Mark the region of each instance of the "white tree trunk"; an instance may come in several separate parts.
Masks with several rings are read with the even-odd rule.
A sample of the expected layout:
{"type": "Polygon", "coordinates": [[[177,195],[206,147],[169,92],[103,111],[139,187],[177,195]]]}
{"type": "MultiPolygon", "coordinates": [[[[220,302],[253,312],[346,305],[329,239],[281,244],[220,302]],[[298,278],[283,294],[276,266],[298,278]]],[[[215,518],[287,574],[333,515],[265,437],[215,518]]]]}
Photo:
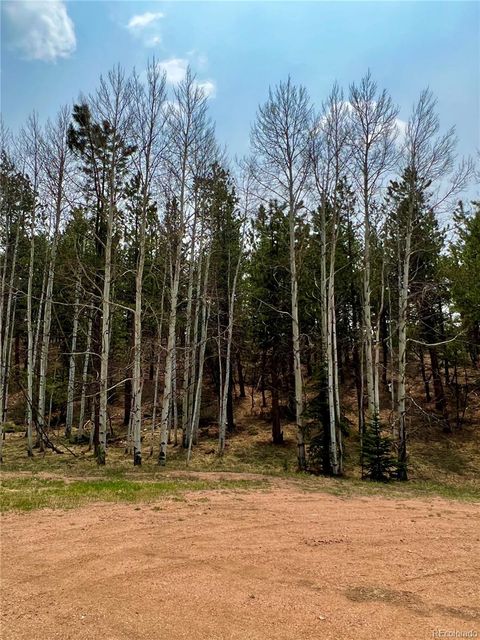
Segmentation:
{"type": "MultiPolygon", "coordinates": [[[[398,439],[399,462],[406,463],[406,379],[407,335],[408,293],[409,288],[412,227],[413,207],[411,202],[409,208],[409,218],[405,229],[403,263],[399,265],[401,276],[401,284],[399,292],[399,313],[398,336],[398,439]]],[[[401,477],[406,480],[406,468],[400,471],[401,477]]]]}
{"type": "Polygon", "coordinates": [[[320,300],[321,322],[321,341],[322,365],[327,361],[327,339],[328,317],[327,290],[327,274],[326,257],[327,249],[326,216],[325,211],[326,207],[325,198],[322,198],[322,203],[320,211],[320,300]]]}
{"type": "Polygon", "coordinates": [[[177,309],[181,262],[181,241],[178,244],[172,283],[167,346],[164,388],[160,429],[160,449],[158,461],[161,466],[166,465],[168,436],[169,426],[168,428],[170,406],[172,401],[172,381],[174,357],[176,331],[177,309]]]}
{"type": "Polygon", "coordinates": [[[16,296],[13,301],[13,305],[10,326],[10,330],[9,334],[6,338],[7,344],[8,344],[6,362],[6,375],[4,389],[3,416],[0,422],[6,422],[9,396],[9,389],[11,365],[11,357],[14,346],[14,334],[15,322],[14,322],[16,310],[16,296]]]}
{"type": "Polygon", "coordinates": [[[190,460],[193,441],[198,431],[199,424],[201,403],[205,354],[207,339],[207,333],[210,309],[210,300],[207,301],[207,293],[209,273],[210,253],[207,256],[205,269],[202,302],[201,332],[198,371],[197,377],[193,412],[192,413],[192,424],[189,430],[187,464],[190,460]]]}
{"type": "Polygon", "coordinates": [[[105,262],[102,301],[101,343],[100,362],[99,395],[99,439],[97,455],[97,462],[101,465],[105,464],[107,440],[107,424],[108,416],[107,412],[108,398],[108,364],[110,344],[110,300],[112,273],[112,245],[114,206],[111,201],[108,209],[105,251],[105,262]]]}
{"type": "Polygon", "coordinates": [[[134,320],[134,356],[132,400],[132,405],[133,409],[132,414],[134,465],[139,467],[142,461],[141,442],[142,412],[142,389],[143,385],[141,360],[142,352],[142,295],[143,275],[145,259],[145,242],[147,194],[145,194],[140,227],[139,244],[139,251],[135,283],[136,288],[134,320]]]}
{"type": "Polygon", "coordinates": [[[44,310],[46,288],[48,269],[48,260],[45,260],[42,279],[42,286],[39,301],[38,311],[35,324],[35,333],[33,343],[32,369],[34,376],[37,365],[38,359],[38,353],[40,342],[40,331],[42,326],[42,322],[44,310]]]}
{"type": "MultiPolygon", "coordinates": [[[[33,388],[34,366],[34,344],[33,321],[32,307],[33,285],[34,270],[35,250],[35,207],[33,207],[31,216],[30,231],[30,244],[29,271],[27,289],[27,394],[26,403],[27,439],[27,449],[29,457],[33,456],[33,388]]],[[[39,313],[41,308],[39,304],[39,313]]]]}
{"type": "MultiPolygon", "coordinates": [[[[369,205],[367,196],[365,196],[364,241],[363,299],[363,311],[365,342],[365,363],[367,387],[368,411],[370,421],[378,414],[378,407],[375,402],[375,375],[373,357],[373,336],[371,316],[371,288],[370,277],[371,267],[370,244],[370,232],[369,205]]],[[[368,184],[365,184],[365,193],[368,193],[368,184]]]]}
{"type": "Polygon", "coordinates": [[[158,325],[158,335],[157,354],[154,384],[154,393],[152,413],[151,434],[151,441],[150,456],[153,456],[154,450],[154,439],[155,435],[157,411],[159,378],[161,361],[163,321],[166,275],[167,267],[165,266],[162,288],[161,301],[160,321],[158,325]]]}
{"type": "MultiPolygon", "coordinates": [[[[221,394],[219,432],[219,454],[223,455],[225,446],[225,442],[227,422],[227,407],[230,382],[231,368],[231,351],[233,336],[235,301],[238,278],[242,259],[243,243],[243,237],[240,246],[239,254],[230,291],[229,308],[229,319],[227,331],[226,357],[225,366],[225,376],[223,382],[220,386],[221,394]]],[[[219,363],[221,363],[221,353],[219,348],[219,363]]],[[[219,334],[219,346],[221,343],[221,338],[219,334]]],[[[221,378],[221,364],[220,365],[220,380],[221,378]]]]}
{"type": "Polygon", "coordinates": [[[87,331],[85,350],[81,383],[81,394],[79,414],[78,425],[78,433],[77,437],[78,441],[82,440],[84,428],[84,421],[86,398],[86,393],[88,373],[90,355],[93,320],[93,310],[91,309],[89,313],[87,331]]]}
{"type": "Polygon", "coordinates": [[[42,327],[42,337],[40,349],[38,408],[39,444],[43,447],[43,433],[45,426],[46,394],[51,323],[53,307],[53,289],[55,274],[60,225],[65,193],[65,177],[67,165],[67,148],[66,139],[68,120],[67,110],[63,109],[60,113],[56,125],[49,128],[49,135],[45,147],[45,156],[47,183],[50,196],[54,201],[53,206],[54,217],[50,253],[48,261],[44,311],[42,327]]]}
{"type": "Polygon", "coordinates": [[[195,207],[191,241],[187,294],[187,303],[185,323],[185,338],[184,361],[183,377],[182,396],[182,436],[184,443],[186,442],[188,426],[191,422],[191,417],[189,413],[190,406],[189,402],[190,390],[190,386],[194,382],[190,380],[191,362],[194,358],[192,351],[196,345],[191,343],[192,321],[192,309],[193,293],[194,271],[195,243],[196,239],[197,212],[195,207]]]}
{"type": "MultiPolygon", "coordinates": [[[[11,271],[9,280],[7,300],[5,315],[5,320],[3,323],[3,332],[2,343],[0,351],[0,422],[2,426],[5,419],[7,407],[7,392],[9,373],[9,351],[11,347],[10,339],[13,322],[14,297],[13,292],[15,280],[19,238],[20,224],[17,224],[15,239],[11,264],[11,271]]],[[[3,431],[0,438],[3,443],[3,431]]]]}
{"type": "MultiPolygon", "coordinates": [[[[198,262],[197,267],[195,311],[193,321],[193,329],[192,352],[190,359],[189,385],[187,397],[187,410],[189,419],[183,434],[183,445],[188,448],[191,437],[191,432],[194,427],[195,420],[194,417],[194,409],[196,390],[197,360],[198,338],[198,334],[200,318],[200,307],[205,303],[201,291],[202,285],[203,253],[203,219],[200,235],[200,241],[198,262]]],[[[207,289],[205,288],[203,295],[205,297],[207,289]]],[[[207,267],[209,263],[209,256],[207,262],[207,267]]]]}
{"type": "Polygon", "coordinates": [[[295,210],[292,196],[289,211],[289,243],[290,247],[289,251],[291,280],[291,304],[292,326],[292,338],[295,390],[296,424],[297,450],[297,457],[299,470],[304,470],[306,466],[305,448],[303,422],[303,388],[301,366],[300,335],[298,308],[298,289],[295,242],[295,210]]]}
{"type": "MultiPolygon", "coordinates": [[[[173,356],[172,379],[172,392],[171,415],[171,424],[173,424],[174,440],[174,446],[177,446],[178,442],[178,417],[177,394],[177,351],[175,348],[173,356]]],[[[170,442],[170,432],[167,440],[170,442]]]]}
{"type": "Polygon", "coordinates": [[[336,323],[336,319],[335,304],[332,307],[332,334],[333,356],[334,387],[335,393],[335,407],[337,430],[338,461],[338,471],[339,475],[343,474],[343,450],[341,426],[340,424],[341,418],[340,395],[339,391],[340,387],[338,371],[338,357],[337,346],[336,323]]]}
{"type": "Polygon", "coordinates": [[[40,432],[40,437],[42,441],[42,433],[45,428],[46,394],[46,388],[49,354],[50,334],[53,303],[53,289],[58,238],[58,231],[60,216],[60,211],[57,211],[57,220],[54,233],[52,240],[48,271],[45,299],[45,303],[40,351],[39,380],[38,409],[38,421],[40,432]]]}
{"type": "Polygon", "coordinates": [[[69,371],[67,387],[67,400],[66,423],[65,436],[70,439],[73,425],[74,407],[75,375],[76,369],[76,351],[80,309],[80,301],[81,279],[79,274],[76,281],[75,294],[74,313],[73,320],[71,346],[71,351],[69,361],[69,371]]]}
{"type": "Polygon", "coordinates": [[[335,267],[336,231],[336,222],[334,218],[332,221],[332,237],[330,251],[330,259],[328,285],[327,307],[328,313],[327,338],[328,385],[329,422],[330,430],[330,462],[333,476],[339,475],[340,471],[339,454],[337,438],[337,423],[339,412],[339,407],[337,410],[337,394],[336,383],[338,375],[336,370],[337,364],[335,356],[336,352],[336,346],[334,343],[336,333],[335,322],[335,300],[334,289],[335,267]]]}
{"type": "Polygon", "coordinates": [[[383,254],[382,257],[381,277],[380,292],[380,297],[381,295],[380,306],[378,312],[378,316],[375,333],[374,354],[374,369],[375,373],[374,378],[374,402],[378,413],[380,405],[380,401],[379,388],[381,376],[380,349],[381,343],[380,339],[381,319],[384,309],[385,287],[385,262],[383,254]]]}

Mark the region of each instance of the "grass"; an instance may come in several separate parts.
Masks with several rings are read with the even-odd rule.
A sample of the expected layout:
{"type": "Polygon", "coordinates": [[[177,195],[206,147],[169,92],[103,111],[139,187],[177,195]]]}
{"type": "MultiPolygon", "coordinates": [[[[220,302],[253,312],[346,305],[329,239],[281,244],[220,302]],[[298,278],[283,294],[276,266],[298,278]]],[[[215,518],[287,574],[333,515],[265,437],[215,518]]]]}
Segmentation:
{"type": "MultiPolygon", "coordinates": [[[[36,474],[11,477],[7,474],[2,481],[0,493],[0,511],[28,511],[45,508],[60,509],[69,509],[95,502],[136,503],[152,503],[166,498],[178,500],[182,500],[185,492],[209,490],[240,490],[247,491],[270,488],[271,484],[268,480],[199,478],[173,476],[155,480],[146,478],[131,479],[121,478],[106,478],[74,479],[62,477],[43,477],[36,474]]],[[[325,493],[345,498],[360,496],[374,496],[395,499],[442,497],[448,499],[466,501],[480,501],[480,487],[465,485],[457,486],[429,481],[412,481],[406,484],[398,483],[386,484],[362,481],[354,478],[345,478],[337,479],[296,474],[295,478],[289,477],[289,485],[306,492],[325,493]]]]}
{"type": "Polygon", "coordinates": [[[310,478],[305,476],[297,479],[298,486],[306,491],[323,491],[330,494],[346,498],[360,496],[380,497],[397,500],[413,498],[428,499],[437,497],[446,499],[470,502],[480,502],[480,483],[476,482],[460,485],[443,482],[437,482],[430,480],[412,480],[406,483],[400,482],[394,482],[384,483],[368,481],[363,481],[357,478],[347,477],[337,479],[331,478],[310,478]]]}
{"type": "MultiPolygon", "coordinates": [[[[394,499],[415,498],[429,499],[436,496],[453,500],[480,501],[480,466],[479,443],[475,438],[441,438],[410,442],[410,481],[406,483],[377,483],[361,480],[358,464],[358,439],[353,433],[346,444],[346,478],[335,479],[296,473],[296,454],[294,426],[284,426],[285,445],[272,446],[268,422],[249,417],[244,427],[228,440],[225,455],[220,459],[216,454],[216,433],[205,434],[194,451],[190,465],[186,468],[185,451],[180,447],[169,447],[167,468],[157,466],[156,456],[148,457],[150,445],[148,431],[144,440],[144,459],[141,467],[133,467],[131,457],[125,455],[124,444],[112,444],[108,450],[106,467],[99,467],[85,446],[69,445],[76,457],[67,452],[61,455],[48,451],[43,454],[36,452],[33,458],[27,458],[25,438],[22,433],[8,432],[4,446],[4,478],[1,505],[2,509],[66,508],[96,501],[148,502],[167,496],[180,498],[184,492],[199,489],[268,487],[274,478],[281,479],[301,490],[327,493],[341,497],[366,496],[380,496],[394,499]],[[246,478],[239,480],[227,477],[231,474],[259,474],[264,480],[246,478]]],[[[60,437],[53,440],[62,449],[66,442],[60,437]]]]}
{"type": "Polygon", "coordinates": [[[224,480],[166,479],[158,481],[144,481],[120,479],[99,479],[79,480],[57,479],[26,476],[11,478],[7,477],[3,479],[0,494],[0,511],[29,511],[42,508],[64,509],[77,507],[92,502],[148,503],[168,498],[181,500],[184,493],[188,491],[253,489],[259,486],[259,481],[243,480],[224,480]]]}

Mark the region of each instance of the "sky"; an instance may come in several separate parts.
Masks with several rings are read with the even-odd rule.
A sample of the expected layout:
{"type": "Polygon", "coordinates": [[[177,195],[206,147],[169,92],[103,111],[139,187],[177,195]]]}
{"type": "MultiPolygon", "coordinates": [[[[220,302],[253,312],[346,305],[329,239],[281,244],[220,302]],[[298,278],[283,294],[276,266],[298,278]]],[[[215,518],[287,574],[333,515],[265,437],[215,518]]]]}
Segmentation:
{"type": "Polygon", "coordinates": [[[15,132],[35,109],[42,120],[54,116],[60,105],[73,103],[82,91],[87,94],[95,89],[99,77],[117,63],[128,69],[144,70],[147,60],[154,56],[165,69],[170,86],[181,80],[189,63],[209,96],[210,111],[221,143],[226,145],[231,156],[248,153],[249,132],[258,104],[267,99],[268,87],[291,75],[295,82],[305,85],[318,108],[336,80],[347,89],[370,69],[379,86],[387,89],[400,109],[400,117],[405,121],[420,91],[427,86],[436,94],[442,129],[456,125],[461,155],[475,155],[480,147],[480,3],[459,1],[309,2],[227,2],[148,2],[81,0],[2,0],[1,12],[1,109],[5,124],[15,132]]]}

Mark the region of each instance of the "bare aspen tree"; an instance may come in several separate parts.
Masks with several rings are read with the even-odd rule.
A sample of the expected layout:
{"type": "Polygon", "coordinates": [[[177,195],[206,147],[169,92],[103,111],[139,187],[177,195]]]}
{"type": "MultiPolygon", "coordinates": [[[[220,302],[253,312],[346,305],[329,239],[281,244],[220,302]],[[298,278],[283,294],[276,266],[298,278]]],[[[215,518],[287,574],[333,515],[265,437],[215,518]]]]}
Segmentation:
{"type": "MultiPolygon", "coordinates": [[[[230,288],[228,304],[228,321],[226,343],[225,374],[222,380],[221,355],[219,353],[220,373],[220,397],[219,420],[219,454],[223,455],[225,447],[225,442],[227,423],[227,403],[231,372],[231,357],[233,333],[234,322],[235,302],[237,290],[237,284],[242,260],[243,242],[243,232],[242,235],[239,254],[230,288]]],[[[221,336],[218,336],[219,346],[221,343],[221,336]]]]}
{"type": "Polygon", "coordinates": [[[195,201],[194,208],[189,259],[189,263],[187,293],[187,303],[185,323],[185,345],[183,375],[182,402],[182,440],[185,447],[188,439],[187,434],[189,427],[191,418],[190,411],[191,407],[189,402],[191,394],[190,390],[192,381],[190,379],[192,362],[195,360],[195,352],[191,353],[195,348],[195,343],[191,344],[193,294],[195,263],[195,255],[197,232],[198,207],[195,201]]]}
{"type": "Polygon", "coordinates": [[[81,382],[81,388],[80,403],[78,423],[78,430],[77,439],[80,443],[82,441],[84,429],[84,421],[86,398],[86,394],[88,374],[90,355],[92,334],[93,316],[93,311],[90,306],[88,314],[87,327],[83,368],[81,382]]]}
{"type": "Polygon", "coordinates": [[[312,125],[312,107],[306,89],[301,86],[295,86],[290,78],[269,91],[268,99],[258,110],[257,117],[251,132],[251,145],[254,156],[252,176],[264,193],[287,204],[289,217],[289,245],[291,285],[292,344],[294,369],[297,442],[297,456],[299,470],[305,470],[306,464],[303,418],[303,389],[301,363],[300,331],[298,309],[298,286],[296,244],[296,228],[298,212],[303,206],[310,165],[310,144],[312,125]]]}
{"type": "MultiPolygon", "coordinates": [[[[193,319],[193,335],[192,344],[189,356],[189,368],[188,375],[184,377],[183,418],[183,446],[188,448],[191,439],[190,435],[193,433],[194,417],[194,404],[197,363],[198,335],[200,316],[200,309],[202,302],[202,296],[201,292],[204,245],[204,216],[202,216],[202,222],[199,234],[199,238],[198,259],[196,265],[195,300],[195,305],[193,319]]],[[[187,348],[186,350],[184,367],[187,367],[187,348]]],[[[186,343],[190,336],[186,332],[186,343]]],[[[189,291],[188,299],[192,298],[189,291]]],[[[192,274],[192,286],[193,284],[193,272],[192,274]]],[[[193,261],[193,252],[191,258],[193,261]]]]}
{"type": "Polygon", "coordinates": [[[9,372],[9,351],[11,347],[10,338],[11,333],[10,328],[13,323],[15,305],[14,300],[14,282],[17,259],[20,230],[20,221],[14,219],[13,194],[9,194],[8,180],[6,176],[11,174],[11,170],[14,166],[11,161],[8,146],[8,134],[2,123],[1,130],[1,144],[2,182],[0,192],[1,220],[2,224],[0,230],[2,266],[0,310],[0,462],[3,462],[3,445],[4,433],[3,428],[7,406],[7,392],[9,372]],[[2,180],[5,172],[5,182],[2,180]]]}
{"type": "Polygon", "coordinates": [[[177,319],[177,310],[182,261],[182,242],[184,235],[187,216],[191,213],[195,181],[195,162],[201,148],[207,140],[213,138],[213,130],[207,118],[207,98],[202,88],[198,85],[192,72],[188,68],[186,76],[175,89],[174,102],[169,109],[167,122],[169,142],[167,153],[167,165],[171,183],[169,189],[172,199],[176,204],[176,225],[177,233],[176,244],[172,261],[172,280],[170,292],[170,312],[168,326],[164,389],[162,405],[159,465],[165,465],[167,456],[168,422],[169,412],[172,399],[172,380],[177,319]]]}
{"type": "Polygon", "coordinates": [[[419,194],[423,194],[428,187],[433,193],[432,210],[438,209],[444,202],[450,201],[465,185],[471,175],[473,167],[469,161],[463,162],[455,170],[455,156],[456,138],[454,128],[449,129],[445,134],[441,134],[439,118],[436,112],[436,101],[429,90],[423,90],[413,108],[407,127],[401,153],[401,168],[407,183],[407,201],[404,213],[399,220],[401,226],[398,230],[399,249],[398,350],[398,377],[397,400],[399,477],[403,480],[407,480],[407,454],[406,401],[407,397],[406,378],[408,313],[411,259],[416,250],[413,241],[413,233],[419,206],[419,194]]]}
{"type": "Polygon", "coordinates": [[[107,78],[101,77],[99,87],[93,99],[96,116],[102,121],[108,123],[108,131],[110,135],[110,142],[108,146],[108,163],[106,173],[107,193],[104,205],[106,212],[106,225],[104,255],[103,287],[101,305],[99,399],[99,438],[97,460],[100,465],[105,464],[108,414],[107,415],[108,395],[108,378],[110,345],[112,270],[112,249],[113,235],[120,195],[121,177],[125,170],[126,160],[133,150],[126,145],[130,132],[131,116],[131,84],[121,69],[118,67],[108,73],[107,78]]]}
{"type": "Polygon", "coordinates": [[[76,353],[80,311],[80,297],[82,285],[81,280],[81,271],[79,270],[77,274],[75,285],[75,292],[73,320],[70,357],[69,358],[69,370],[67,388],[67,409],[66,416],[65,437],[70,438],[72,430],[74,413],[75,371],[76,373],[76,353]]]}
{"type": "MultiPolygon", "coordinates": [[[[7,394],[9,374],[9,364],[11,348],[11,331],[14,324],[15,304],[14,286],[16,273],[20,227],[19,221],[17,221],[13,245],[10,269],[10,274],[7,287],[7,301],[5,311],[5,318],[3,322],[3,335],[1,335],[0,364],[0,423],[3,425],[6,416],[7,402],[7,394]]],[[[1,438],[3,442],[3,432],[1,438]]]]}
{"type": "Polygon", "coordinates": [[[37,418],[41,437],[45,427],[46,391],[51,324],[53,307],[53,289],[56,265],[56,257],[59,238],[60,224],[68,206],[66,195],[70,154],[67,142],[67,136],[69,121],[69,112],[65,106],[59,113],[55,122],[47,124],[42,162],[44,166],[45,176],[45,197],[51,213],[51,239],[48,263],[44,313],[43,320],[41,338],[39,372],[38,413],[37,418]]]}
{"type": "Polygon", "coordinates": [[[134,160],[140,183],[140,200],[139,213],[140,217],[137,264],[135,278],[134,344],[133,389],[132,405],[133,409],[133,451],[134,465],[141,465],[142,385],[141,357],[142,353],[142,293],[146,243],[147,214],[151,204],[151,194],[154,180],[163,159],[164,144],[165,100],[165,76],[153,60],[148,64],[146,87],[136,75],[133,86],[133,103],[134,139],[137,150],[134,160]]]}
{"type": "Polygon", "coordinates": [[[193,402],[198,331],[198,299],[194,309],[194,285],[197,285],[196,295],[199,295],[198,288],[200,280],[204,229],[205,225],[205,213],[200,205],[199,189],[201,178],[205,176],[217,157],[218,152],[212,129],[208,128],[204,131],[203,142],[192,149],[192,169],[195,176],[192,193],[192,202],[193,212],[191,216],[189,257],[187,289],[187,301],[185,323],[182,398],[182,436],[183,446],[187,446],[193,418],[193,402]],[[194,282],[195,271],[197,271],[197,283],[194,282]]]}
{"type": "Polygon", "coordinates": [[[335,288],[335,265],[339,218],[338,191],[346,170],[346,163],[348,159],[348,111],[341,89],[335,85],[316,122],[312,137],[312,169],[315,185],[320,201],[320,265],[321,277],[320,288],[322,344],[322,361],[326,363],[329,413],[330,449],[330,465],[333,476],[342,473],[340,418],[340,408],[338,374],[338,363],[336,337],[335,288]],[[327,207],[330,214],[327,225],[327,207]],[[329,257],[327,271],[327,252],[329,257]]]}
{"type": "Polygon", "coordinates": [[[160,319],[157,318],[157,353],[154,380],[154,391],[151,428],[151,443],[150,456],[153,456],[154,450],[154,440],[156,425],[158,398],[158,393],[160,369],[161,363],[163,326],[164,312],[164,305],[166,284],[167,268],[167,263],[165,263],[164,273],[163,277],[161,298],[160,307],[160,319]]]}
{"type": "Polygon", "coordinates": [[[374,404],[379,410],[380,406],[380,390],[379,385],[382,374],[380,358],[381,338],[380,340],[381,330],[381,324],[380,320],[384,312],[385,304],[385,257],[382,251],[380,273],[380,300],[377,315],[377,320],[374,332],[373,357],[374,377],[374,404]]]}
{"type": "MultiPolygon", "coordinates": [[[[0,339],[3,337],[5,301],[8,287],[7,281],[8,273],[8,266],[11,250],[11,241],[12,213],[8,195],[8,181],[7,177],[10,168],[12,168],[10,145],[11,139],[11,134],[0,118],[0,147],[2,170],[2,182],[0,192],[1,218],[0,233],[0,249],[1,268],[0,291],[0,339]],[[5,172],[5,184],[3,181],[3,169],[5,172]]],[[[0,346],[0,384],[2,380],[3,362],[3,346],[0,346]]]]}
{"type": "Polygon", "coordinates": [[[38,309],[34,325],[35,329],[34,333],[33,342],[32,369],[32,373],[36,371],[39,353],[40,338],[40,334],[44,309],[48,269],[48,260],[44,260],[44,267],[42,277],[42,282],[39,300],[38,301],[38,309]]]}
{"type": "Polygon", "coordinates": [[[388,171],[392,170],[396,157],[396,149],[395,142],[397,131],[396,125],[398,110],[385,90],[379,91],[369,71],[357,87],[354,83],[350,89],[350,132],[352,167],[352,174],[359,192],[363,208],[364,245],[363,250],[363,315],[365,346],[365,365],[367,384],[368,412],[370,420],[378,416],[379,408],[376,401],[378,397],[378,378],[375,374],[374,359],[374,330],[372,326],[371,287],[371,241],[372,211],[374,199],[382,185],[382,181],[388,171]]]}
{"type": "Polygon", "coordinates": [[[175,447],[178,443],[178,413],[177,390],[177,350],[174,350],[173,357],[172,380],[172,397],[171,410],[169,431],[168,438],[168,442],[171,442],[171,431],[173,426],[174,440],[175,447]]]}
{"type": "MultiPolygon", "coordinates": [[[[2,423],[6,421],[7,416],[9,393],[9,387],[11,375],[11,359],[12,355],[14,338],[13,339],[15,324],[15,320],[17,301],[17,294],[12,297],[13,304],[11,309],[11,313],[9,325],[9,332],[3,337],[7,345],[5,361],[4,362],[3,398],[3,406],[2,423]]],[[[18,243],[17,248],[18,250],[18,243]]]]}
{"type": "Polygon", "coordinates": [[[211,253],[207,250],[206,254],[205,265],[203,280],[203,287],[201,295],[201,324],[198,367],[195,388],[192,416],[192,421],[188,433],[188,442],[187,465],[191,458],[192,444],[196,436],[198,430],[203,380],[203,376],[207,338],[208,324],[210,312],[210,299],[208,296],[208,288],[210,261],[211,253]]]}
{"type": "MultiPolygon", "coordinates": [[[[170,254],[170,307],[168,321],[168,327],[166,353],[164,375],[164,385],[162,401],[162,408],[160,424],[160,449],[158,461],[161,466],[166,465],[166,456],[168,440],[170,410],[173,393],[173,382],[172,378],[174,369],[174,356],[177,316],[177,304],[180,278],[181,256],[181,249],[177,248],[175,252],[175,263],[172,265],[172,257],[170,254]]],[[[181,243],[179,238],[178,243],[181,243]]]]}
{"type": "MultiPolygon", "coordinates": [[[[35,255],[35,237],[37,221],[37,201],[41,175],[41,151],[42,137],[37,115],[33,113],[28,120],[26,127],[22,130],[20,138],[20,154],[24,157],[25,169],[32,185],[33,199],[29,219],[30,246],[27,291],[27,377],[26,402],[27,444],[27,450],[30,458],[33,454],[33,387],[35,363],[35,346],[37,342],[34,338],[33,309],[33,286],[35,255]]],[[[37,319],[37,327],[39,331],[42,305],[41,298],[37,319]]]]}
{"type": "MultiPolygon", "coordinates": [[[[207,305],[208,287],[212,246],[209,236],[206,203],[203,198],[201,204],[197,198],[198,214],[200,221],[200,226],[197,234],[198,246],[196,250],[197,256],[191,255],[195,260],[196,278],[194,296],[195,307],[193,314],[193,334],[190,350],[186,349],[185,366],[189,363],[189,368],[187,385],[186,402],[186,429],[184,433],[184,446],[188,448],[187,464],[190,458],[192,443],[196,442],[198,434],[198,427],[202,394],[202,386],[208,325],[211,297],[207,305]]],[[[212,160],[212,156],[208,154],[204,161],[212,160]]],[[[191,335],[186,332],[186,345],[191,335]]],[[[190,298],[190,290],[187,299],[187,305],[190,298]]],[[[197,171],[201,173],[200,166],[197,171]]]]}

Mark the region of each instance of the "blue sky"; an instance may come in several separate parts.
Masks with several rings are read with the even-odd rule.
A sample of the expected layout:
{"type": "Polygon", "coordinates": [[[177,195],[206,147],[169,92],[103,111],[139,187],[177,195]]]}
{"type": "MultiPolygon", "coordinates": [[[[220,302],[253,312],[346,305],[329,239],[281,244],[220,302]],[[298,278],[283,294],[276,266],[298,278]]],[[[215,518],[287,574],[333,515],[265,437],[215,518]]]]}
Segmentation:
{"type": "Polygon", "coordinates": [[[188,62],[197,73],[198,79],[210,93],[211,114],[216,123],[219,140],[228,146],[231,156],[247,152],[249,131],[258,103],[264,100],[269,86],[291,74],[294,80],[306,86],[318,106],[336,80],[345,87],[359,79],[369,67],[379,85],[388,89],[401,110],[399,115],[405,119],[420,90],[428,85],[437,96],[442,125],[446,127],[456,124],[461,154],[474,154],[480,147],[480,4],[476,2],[189,2],[69,1],[4,0],[2,4],[1,105],[5,123],[15,131],[34,108],[42,119],[54,115],[59,105],[73,102],[80,92],[94,90],[99,76],[118,62],[127,68],[143,69],[148,58],[153,55],[164,63],[172,83],[181,77],[188,62]]]}

